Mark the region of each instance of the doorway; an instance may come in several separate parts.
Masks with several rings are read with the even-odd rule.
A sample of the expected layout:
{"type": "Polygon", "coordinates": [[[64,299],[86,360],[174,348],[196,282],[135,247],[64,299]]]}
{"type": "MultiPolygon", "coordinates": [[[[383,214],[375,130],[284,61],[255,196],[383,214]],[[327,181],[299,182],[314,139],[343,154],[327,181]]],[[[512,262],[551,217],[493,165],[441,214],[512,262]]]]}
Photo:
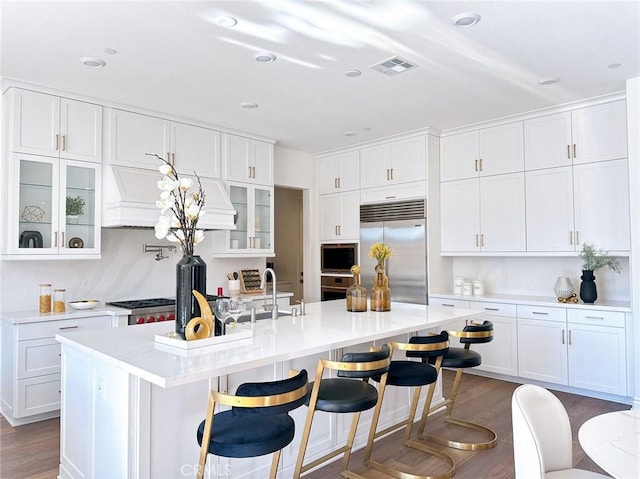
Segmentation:
{"type": "Polygon", "coordinates": [[[267,258],[268,262],[273,262],[273,268],[276,273],[278,291],[294,293],[291,299],[292,305],[303,298],[303,190],[280,187],[274,187],[274,216],[275,258],[267,258]]]}

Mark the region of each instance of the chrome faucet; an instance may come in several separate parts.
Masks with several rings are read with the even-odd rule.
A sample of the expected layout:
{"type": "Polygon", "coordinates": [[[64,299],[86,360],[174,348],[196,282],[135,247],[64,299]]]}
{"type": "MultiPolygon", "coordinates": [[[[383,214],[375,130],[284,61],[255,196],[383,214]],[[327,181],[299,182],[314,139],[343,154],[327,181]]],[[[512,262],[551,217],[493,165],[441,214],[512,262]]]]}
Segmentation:
{"type": "Polygon", "coordinates": [[[273,306],[271,311],[272,315],[272,320],[278,320],[277,292],[276,294],[276,276],[275,271],[271,268],[265,268],[262,274],[262,278],[260,287],[264,292],[266,284],[266,276],[268,272],[271,274],[272,282],[272,302],[273,306]]]}

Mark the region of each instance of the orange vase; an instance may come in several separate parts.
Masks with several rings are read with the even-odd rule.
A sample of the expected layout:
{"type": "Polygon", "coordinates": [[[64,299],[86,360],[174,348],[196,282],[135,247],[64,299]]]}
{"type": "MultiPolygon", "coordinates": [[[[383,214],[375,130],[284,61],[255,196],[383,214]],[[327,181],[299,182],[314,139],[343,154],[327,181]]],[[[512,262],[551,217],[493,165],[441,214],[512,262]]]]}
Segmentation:
{"type": "Polygon", "coordinates": [[[373,288],[372,287],[370,298],[370,307],[371,311],[375,311],[382,312],[391,310],[391,301],[390,290],[388,286],[388,279],[384,271],[384,265],[379,263],[376,267],[376,275],[373,288]]]}

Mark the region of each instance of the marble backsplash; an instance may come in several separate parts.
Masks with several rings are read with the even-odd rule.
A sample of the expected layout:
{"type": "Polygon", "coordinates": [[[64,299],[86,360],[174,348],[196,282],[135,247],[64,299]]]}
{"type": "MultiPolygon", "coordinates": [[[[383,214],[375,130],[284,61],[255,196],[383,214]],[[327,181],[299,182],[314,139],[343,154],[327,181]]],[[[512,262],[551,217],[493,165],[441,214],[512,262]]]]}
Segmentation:
{"type": "MultiPolygon", "coordinates": [[[[143,253],[143,244],[170,244],[164,240],[156,240],[153,230],[115,229],[102,229],[102,258],[97,260],[0,261],[0,312],[37,310],[40,283],[51,283],[53,288],[66,289],[67,301],[90,299],[106,301],[175,296],[175,265],[181,256],[180,248],[177,252],[165,252],[166,259],[156,262],[154,253],[143,253]]],[[[254,268],[265,269],[265,258],[222,259],[212,258],[210,242],[205,233],[205,240],[196,247],[195,254],[200,254],[207,264],[207,292],[214,295],[220,285],[227,291],[227,273],[243,269],[254,268]]]]}

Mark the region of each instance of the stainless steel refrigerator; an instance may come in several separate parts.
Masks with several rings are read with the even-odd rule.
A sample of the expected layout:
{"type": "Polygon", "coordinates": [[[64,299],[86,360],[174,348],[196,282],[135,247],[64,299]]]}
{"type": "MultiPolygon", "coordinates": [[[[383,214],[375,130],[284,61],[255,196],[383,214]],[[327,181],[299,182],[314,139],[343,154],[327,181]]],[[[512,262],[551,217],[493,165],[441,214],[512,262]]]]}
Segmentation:
{"type": "Polygon", "coordinates": [[[361,278],[363,286],[370,292],[374,279],[376,260],[368,256],[371,245],[378,241],[388,244],[392,251],[392,256],[386,262],[386,273],[388,277],[392,301],[428,304],[427,277],[427,264],[425,200],[416,200],[392,203],[360,205],[360,264],[362,268],[361,278]]]}

